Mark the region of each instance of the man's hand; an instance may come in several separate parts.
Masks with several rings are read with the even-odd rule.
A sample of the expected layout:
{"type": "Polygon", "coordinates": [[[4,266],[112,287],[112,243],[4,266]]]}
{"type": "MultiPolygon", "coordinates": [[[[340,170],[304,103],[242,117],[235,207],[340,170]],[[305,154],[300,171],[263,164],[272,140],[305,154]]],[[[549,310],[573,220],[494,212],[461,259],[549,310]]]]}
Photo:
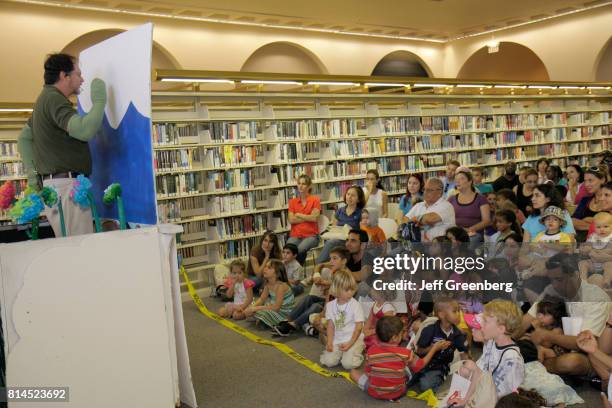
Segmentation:
{"type": "Polygon", "coordinates": [[[547,330],[539,328],[530,333],[527,333],[527,337],[536,345],[540,345],[542,346],[549,347],[553,344],[550,343],[550,332],[547,330]]]}
{"type": "Polygon", "coordinates": [[[97,78],[92,80],[90,87],[91,99],[93,104],[101,104],[105,105],[107,100],[106,86],[104,80],[97,78]]]}

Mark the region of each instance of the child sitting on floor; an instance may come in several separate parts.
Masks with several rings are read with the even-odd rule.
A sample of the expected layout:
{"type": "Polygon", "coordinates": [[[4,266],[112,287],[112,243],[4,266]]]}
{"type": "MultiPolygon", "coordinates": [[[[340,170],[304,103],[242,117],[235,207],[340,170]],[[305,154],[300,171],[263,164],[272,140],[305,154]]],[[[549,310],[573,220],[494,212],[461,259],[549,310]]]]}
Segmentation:
{"type": "Polygon", "coordinates": [[[271,328],[280,322],[286,319],[289,313],[295,304],[293,293],[288,283],[285,267],[282,261],[277,259],[270,259],[264,263],[262,275],[265,281],[264,288],[259,299],[245,310],[246,317],[254,316],[257,321],[262,323],[271,328]]]}
{"type": "Polygon", "coordinates": [[[327,338],[326,347],[320,358],[321,364],[328,367],[334,367],[341,362],[344,369],[352,369],[360,366],[363,361],[363,351],[364,347],[362,330],[364,321],[363,312],[360,304],[353,296],[357,289],[357,284],[350,272],[339,271],[333,276],[330,294],[336,298],[325,305],[325,310],[327,338]]]}
{"type": "Polygon", "coordinates": [[[434,345],[423,359],[416,358],[412,351],[399,345],[403,336],[404,324],[398,316],[383,316],[376,323],[376,335],[380,341],[369,348],[366,358],[365,370],[353,369],[351,373],[351,378],[364,391],[374,398],[386,400],[395,400],[405,395],[407,384],[406,368],[413,373],[417,372],[429,362],[434,354],[447,346],[444,342],[439,342],[434,345]]]}
{"type": "Polygon", "coordinates": [[[351,254],[343,245],[330,250],[330,260],[325,267],[318,265],[313,276],[313,284],[309,294],[290,312],[287,320],[282,321],[273,328],[274,333],[281,336],[286,336],[302,327],[305,334],[309,336],[316,337],[319,333],[317,329],[310,324],[309,317],[312,314],[321,312],[325,303],[329,288],[332,282],[333,275],[339,271],[350,271],[345,267],[351,254]]]}
{"type": "Polygon", "coordinates": [[[424,357],[434,346],[437,343],[443,343],[443,345],[435,354],[427,366],[411,379],[411,384],[417,384],[422,393],[431,388],[435,391],[443,382],[449,371],[450,364],[453,360],[455,350],[459,351],[463,358],[467,358],[467,353],[466,340],[465,336],[457,326],[460,320],[459,311],[460,313],[459,305],[457,301],[447,297],[441,297],[435,300],[434,307],[434,313],[439,320],[423,328],[417,343],[417,354],[424,357]]]}
{"type": "Polygon", "coordinates": [[[226,295],[229,299],[233,297],[233,302],[226,304],[218,310],[218,314],[222,317],[230,317],[237,320],[241,320],[245,318],[244,310],[253,302],[253,292],[254,282],[246,278],[246,267],[243,261],[235,260],[230,265],[230,275],[223,284],[227,289],[226,295]]]}
{"type": "Polygon", "coordinates": [[[465,316],[467,325],[472,328],[475,341],[484,340],[483,354],[476,363],[470,360],[464,361],[459,371],[459,375],[472,380],[466,395],[449,399],[448,405],[454,404],[458,406],[465,406],[470,400],[479,397],[473,394],[482,375],[491,375],[494,384],[496,395],[498,399],[512,392],[520,386],[524,378],[524,361],[518,347],[510,337],[521,327],[522,313],[518,305],[506,300],[494,300],[484,306],[484,314],[476,316],[465,316]]]}
{"type": "Polygon", "coordinates": [[[395,299],[395,293],[389,290],[385,291],[371,288],[369,293],[374,302],[371,307],[369,314],[363,329],[366,353],[370,347],[378,342],[376,331],[376,325],[379,319],[385,316],[393,316],[396,314],[396,310],[391,301],[395,299]]]}
{"type": "Polygon", "coordinates": [[[304,285],[300,282],[305,278],[304,273],[304,267],[297,261],[298,249],[297,245],[289,243],[284,246],[282,253],[283,260],[287,273],[288,282],[293,292],[294,296],[298,296],[304,292],[304,285]]]}

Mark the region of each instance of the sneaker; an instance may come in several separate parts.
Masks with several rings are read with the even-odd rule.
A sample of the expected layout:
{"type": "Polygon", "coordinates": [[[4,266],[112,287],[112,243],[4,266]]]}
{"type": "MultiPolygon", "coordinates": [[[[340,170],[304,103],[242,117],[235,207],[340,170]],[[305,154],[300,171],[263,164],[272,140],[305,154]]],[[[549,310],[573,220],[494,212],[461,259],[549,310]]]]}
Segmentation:
{"type": "Polygon", "coordinates": [[[287,337],[291,332],[295,331],[295,329],[292,325],[285,321],[284,321],[273,327],[274,332],[280,336],[287,337]]]}
{"type": "Polygon", "coordinates": [[[312,337],[316,337],[319,335],[319,331],[314,327],[312,325],[308,324],[309,325],[305,325],[304,330],[305,334],[308,336],[312,337]]]}

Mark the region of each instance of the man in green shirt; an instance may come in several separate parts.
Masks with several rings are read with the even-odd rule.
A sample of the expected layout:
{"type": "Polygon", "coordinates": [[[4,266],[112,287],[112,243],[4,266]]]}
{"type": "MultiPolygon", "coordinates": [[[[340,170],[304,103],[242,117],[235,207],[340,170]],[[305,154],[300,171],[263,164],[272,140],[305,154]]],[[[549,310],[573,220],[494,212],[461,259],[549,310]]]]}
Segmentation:
{"type": "MultiPolygon", "coordinates": [[[[80,174],[90,177],[91,169],[91,158],[88,143],[95,135],[102,122],[106,101],[106,87],[101,79],[93,79],[91,83],[91,91],[92,109],[84,116],[79,115],[68,98],[79,93],[83,80],[77,59],[67,54],[50,54],[44,64],[44,78],[45,84],[34,106],[33,112],[19,136],[18,147],[27,173],[29,185],[39,190],[41,185],[55,187],[62,202],[67,235],[79,235],[93,232],[93,223],[90,209],[84,210],[70,200],[69,195],[75,178],[80,174]]],[[[61,237],[59,215],[57,208],[44,210],[57,238],[61,237]]]]}

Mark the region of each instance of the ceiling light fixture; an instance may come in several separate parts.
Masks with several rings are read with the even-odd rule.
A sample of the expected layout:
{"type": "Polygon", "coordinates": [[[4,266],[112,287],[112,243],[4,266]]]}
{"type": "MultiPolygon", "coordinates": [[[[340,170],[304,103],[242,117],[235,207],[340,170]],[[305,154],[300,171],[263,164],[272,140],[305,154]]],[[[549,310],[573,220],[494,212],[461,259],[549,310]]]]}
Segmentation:
{"type": "Polygon", "coordinates": [[[31,112],[34,110],[31,108],[0,108],[0,112],[31,112]]]}
{"type": "Polygon", "coordinates": [[[310,81],[309,80],[308,85],[320,85],[341,86],[357,86],[361,85],[359,83],[349,82],[343,82],[323,81],[310,81]]]}
{"type": "Polygon", "coordinates": [[[584,89],[584,87],[582,86],[570,86],[562,85],[564,86],[560,86],[557,88],[562,89],[584,89]]]}
{"type": "Polygon", "coordinates": [[[400,87],[409,86],[408,84],[394,83],[365,83],[364,85],[368,87],[378,87],[376,86],[385,87],[400,87]]]}
{"type": "Polygon", "coordinates": [[[533,89],[556,89],[557,87],[557,86],[539,85],[529,85],[528,88],[533,89]]]}
{"type": "Polygon", "coordinates": [[[414,84],[413,87],[453,87],[453,85],[444,84],[428,83],[416,83],[418,84],[414,84]]]}
{"type": "Polygon", "coordinates": [[[241,80],[241,83],[246,84],[269,84],[288,85],[303,85],[303,82],[292,81],[288,80],[241,80]]]}
{"type": "Polygon", "coordinates": [[[225,79],[217,79],[195,78],[177,78],[169,77],[167,78],[162,78],[161,81],[164,82],[190,82],[213,83],[219,83],[234,84],[234,81],[225,79]]]}
{"type": "Polygon", "coordinates": [[[518,89],[524,89],[528,87],[525,85],[494,85],[494,88],[509,88],[513,89],[517,88],[518,89]]]}
{"type": "Polygon", "coordinates": [[[457,87],[468,88],[491,88],[492,86],[493,85],[475,84],[458,84],[457,87]]]}
{"type": "Polygon", "coordinates": [[[610,89],[610,87],[600,86],[588,86],[585,88],[590,89],[610,89]]]}

